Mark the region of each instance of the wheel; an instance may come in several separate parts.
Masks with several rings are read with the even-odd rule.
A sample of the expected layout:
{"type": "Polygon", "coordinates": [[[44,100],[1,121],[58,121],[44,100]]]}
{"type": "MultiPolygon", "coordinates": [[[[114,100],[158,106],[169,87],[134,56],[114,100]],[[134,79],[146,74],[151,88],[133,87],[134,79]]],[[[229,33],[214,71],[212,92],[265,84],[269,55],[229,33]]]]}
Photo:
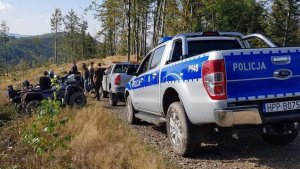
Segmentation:
{"type": "Polygon", "coordinates": [[[103,91],[103,95],[102,93],[103,97],[104,98],[108,98],[108,94],[110,94],[102,89],[103,91]]]}
{"type": "Polygon", "coordinates": [[[198,127],[194,126],[193,126],[187,117],[183,106],[181,102],[173,102],[169,107],[167,113],[167,131],[168,137],[172,147],[173,151],[177,154],[182,156],[186,156],[191,155],[197,151],[200,146],[201,142],[197,136],[198,134],[195,129],[198,127]]]}
{"type": "Polygon", "coordinates": [[[25,108],[25,113],[30,115],[31,114],[35,111],[35,109],[39,106],[40,102],[39,100],[33,100],[29,102],[28,102],[25,108]]]}
{"type": "Polygon", "coordinates": [[[76,92],[72,94],[69,100],[69,102],[68,106],[73,107],[75,106],[80,108],[86,105],[87,101],[85,95],[83,93],[79,92],[76,92]]]}
{"type": "Polygon", "coordinates": [[[109,94],[110,98],[109,96],[109,102],[110,106],[117,106],[117,101],[114,101],[113,99],[114,95],[113,97],[114,93],[110,92],[109,94]]]}
{"type": "Polygon", "coordinates": [[[138,124],[140,121],[140,119],[136,118],[135,115],[137,112],[134,108],[132,104],[132,101],[130,95],[127,98],[126,107],[127,105],[127,122],[130,124],[138,124]]]}
{"type": "Polygon", "coordinates": [[[108,98],[108,92],[104,91],[102,87],[101,87],[99,92],[102,99],[103,98],[108,98]]]}
{"type": "Polygon", "coordinates": [[[17,113],[21,114],[24,113],[23,108],[21,103],[17,104],[15,104],[15,106],[17,113]]]}
{"type": "Polygon", "coordinates": [[[270,144],[277,145],[284,145],[290,143],[296,139],[298,135],[299,131],[297,130],[293,130],[292,133],[287,134],[283,135],[279,135],[271,134],[262,135],[262,138],[267,142],[270,144]]]}

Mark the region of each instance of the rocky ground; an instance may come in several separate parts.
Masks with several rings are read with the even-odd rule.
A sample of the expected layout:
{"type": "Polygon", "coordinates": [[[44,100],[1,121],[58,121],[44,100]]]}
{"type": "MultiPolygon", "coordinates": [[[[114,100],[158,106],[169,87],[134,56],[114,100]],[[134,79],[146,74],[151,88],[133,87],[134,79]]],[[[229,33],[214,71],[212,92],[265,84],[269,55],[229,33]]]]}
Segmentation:
{"type": "MultiPolygon", "coordinates": [[[[154,146],[162,153],[171,159],[171,161],[183,168],[187,169],[202,168],[215,169],[219,168],[238,169],[264,168],[287,169],[291,169],[300,168],[300,136],[291,144],[284,146],[273,146],[266,143],[259,137],[242,138],[238,140],[233,140],[217,145],[205,145],[198,153],[198,154],[188,158],[181,157],[172,152],[170,145],[167,138],[165,127],[152,125],[147,123],[142,123],[139,125],[135,125],[131,127],[142,137],[145,142],[154,146]]],[[[117,114],[122,120],[125,120],[126,107],[124,103],[119,103],[119,106],[115,107],[110,107],[107,102],[102,102],[106,108],[117,114]]]]}

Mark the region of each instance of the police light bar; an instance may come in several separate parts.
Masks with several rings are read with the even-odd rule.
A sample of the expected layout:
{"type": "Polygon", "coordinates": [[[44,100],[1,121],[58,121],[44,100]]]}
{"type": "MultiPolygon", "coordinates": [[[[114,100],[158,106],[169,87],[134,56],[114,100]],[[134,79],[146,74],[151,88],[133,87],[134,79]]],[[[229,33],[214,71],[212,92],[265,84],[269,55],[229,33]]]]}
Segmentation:
{"type": "Polygon", "coordinates": [[[159,40],[159,44],[166,42],[173,39],[173,37],[167,36],[165,37],[164,37],[159,40]]]}
{"type": "Polygon", "coordinates": [[[200,35],[203,36],[219,36],[219,32],[204,32],[200,35]]]}

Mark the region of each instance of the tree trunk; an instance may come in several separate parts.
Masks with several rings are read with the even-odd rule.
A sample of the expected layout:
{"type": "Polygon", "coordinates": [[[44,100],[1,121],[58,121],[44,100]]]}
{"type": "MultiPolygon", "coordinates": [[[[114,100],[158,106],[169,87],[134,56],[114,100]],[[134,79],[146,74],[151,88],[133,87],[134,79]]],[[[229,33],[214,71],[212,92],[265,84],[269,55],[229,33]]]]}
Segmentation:
{"type": "Polygon", "coordinates": [[[128,31],[127,40],[128,50],[127,52],[128,62],[130,62],[131,46],[131,16],[130,18],[131,12],[130,13],[131,9],[131,0],[128,0],[128,10],[127,14],[128,22],[128,31]]]}

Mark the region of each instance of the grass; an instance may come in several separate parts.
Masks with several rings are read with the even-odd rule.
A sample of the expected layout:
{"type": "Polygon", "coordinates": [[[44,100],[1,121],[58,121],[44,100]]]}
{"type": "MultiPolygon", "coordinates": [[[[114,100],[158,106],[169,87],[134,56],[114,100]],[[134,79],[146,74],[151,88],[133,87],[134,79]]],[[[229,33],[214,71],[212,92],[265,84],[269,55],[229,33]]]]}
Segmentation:
{"type": "MultiPolygon", "coordinates": [[[[74,167],[77,168],[132,168],[149,169],[166,168],[174,168],[174,166],[170,165],[167,160],[149,145],[145,145],[137,135],[131,130],[129,126],[116,117],[110,112],[104,109],[102,104],[93,104],[88,107],[78,111],[73,117],[73,118],[63,130],[63,132],[74,136],[70,144],[70,152],[74,167]]],[[[74,114],[73,110],[66,110],[68,114],[74,114]]]]}
{"type": "Polygon", "coordinates": [[[9,121],[15,118],[16,116],[16,110],[14,106],[15,105],[10,105],[6,104],[8,105],[1,105],[0,108],[0,120],[3,121],[9,121]]]}
{"type": "MultiPolygon", "coordinates": [[[[101,103],[89,102],[86,108],[80,109],[64,109],[61,118],[70,118],[69,122],[59,131],[64,135],[71,135],[72,139],[67,149],[58,149],[51,153],[44,154],[41,163],[43,168],[96,168],[131,169],[145,169],[176,168],[176,166],[170,164],[168,159],[167,159],[151,146],[146,144],[131,130],[129,126],[104,107],[101,103]]],[[[36,157],[34,153],[29,147],[22,143],[21,134],[25,127],[31,124],[34,117],[27,118],[25,117],[18,119],[12,118],[14,114],[12,106],[8,106],[3,91],[0,95],[0,109],[5,113],[4,118],[13,119],[10,123],[0,129],[0,168],[37,168],[36,157]]],[[[12,76],[1,78],[0,89],[4,91],[9,84],[17,84],[26,79],[32,82],[37,82],[37,79],[43,70],[53,70],[57,73],[61,67],[68,68],[70,64],[58,66],[53,65],[46,67],[38,68],[25,72],[18,72],[13,78],[12,76]]],[[[113,61],[118,61],[126,59],[120,56],[108,58],[104,60],[89,60],[84,62],[88,63],[94,61],[95,63],[99,62],[103,63],[107,66],[113,61]]]]}

